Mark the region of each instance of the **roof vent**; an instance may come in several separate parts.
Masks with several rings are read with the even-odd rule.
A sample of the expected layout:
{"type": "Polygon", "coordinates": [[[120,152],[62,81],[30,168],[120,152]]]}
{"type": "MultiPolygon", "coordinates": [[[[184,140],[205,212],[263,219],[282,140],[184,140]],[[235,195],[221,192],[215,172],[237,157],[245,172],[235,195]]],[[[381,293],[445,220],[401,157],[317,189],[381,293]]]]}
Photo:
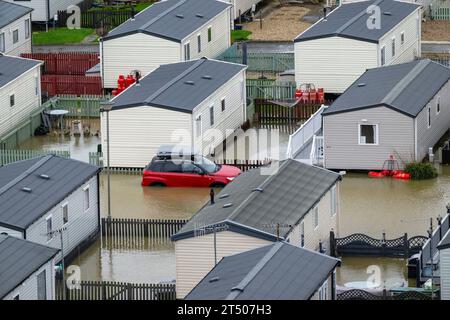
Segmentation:
{"type": "Polygon", "coordinates": [[[393,14],[391,13],[392,12],[386,11],[382,13],[385,15],[391,16],[393,14]]]}
{"type": "Polygon", "coordinates": [[[196,14],[196,17],[201,18],[205,17],[204,16],[203,14],[196,14]]]}
{"type": "Polygon", "coordinates": [[[214,277],[210,279],[209,282],[211,283],[219,281],[221,279],[218,277],[214,277]]]}
{"type": "Polygon", "coordinates": [[[366,83],[358,83],[357,87],[358,85],[358,87],[362,87],[366,86],[366,83]]]}
{"type": "Polygon", "coordinates": [[[229,194],[224,194],[222,195],[221,196],[220,194],[219,199],[223,199],[229,197],[229,194]]]}
{"type": "Polygon", "coordinates": [[[29,193],[33,192],[32,191],[32,189],[28,187],[24,187],[23,186],[22,191],[29,193]]]}
{"type": "Polygon", "coordinates": [[[243,288],[239,287],[234,287],[230,290],[233,291],[238,291],[243,292],[244,291],[243,288]]]}
{"type": "Polygon", "coordinates": [[[45,174],[41,174],[40,177],[41,178],[45,180],[49,180],[51,178],[49,176],[45,174]]]}
{"type": "Polygon", "coordinates": [[[183,83],[190,85],[194,85],[195,84],[194,81],[186,81],[183,83]]]}
{"type": "Polygon", "coordinates": [[[184,15],[182,14],[176,14],[176,17],[182,19],[184,18],[184,15]]]}
{"type": "Polygon", "coordinates": [[[210,80],[213,78],[209,75],[203,75],[202,78],[205,79],[210,80]]]}
{"type": "Polygon", "coordinates": [[[263,189],[259,187],[254,189],[253,188],[252,192],[258,191],[259,192],[263,192],[263,189]]]}
{"type": "Polygon", "coordinates": [[[230,203],[226,203],[228,204],[224,204],[223,207],[224,208],[228,208],[232,206],[234,204],[230,203]]]}

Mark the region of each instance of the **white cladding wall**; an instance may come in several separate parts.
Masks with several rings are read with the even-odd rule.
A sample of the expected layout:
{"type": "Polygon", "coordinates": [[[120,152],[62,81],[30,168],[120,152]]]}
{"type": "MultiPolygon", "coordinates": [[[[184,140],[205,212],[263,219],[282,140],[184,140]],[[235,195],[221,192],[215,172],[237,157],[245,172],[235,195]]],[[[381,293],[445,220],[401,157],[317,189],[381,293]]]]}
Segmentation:
{"type": "MultiPolygon", "coordinates": [[[[51,240],[47,241],[47,226],[46,219],[51,217],[53,230],[57,230],[63,227],[63,208],[64,204],[68,204],[69,216],[68,223],[65,225],[67,229],[63,232],[64,246],[64,256],[68,254],[91,235],[99,228],[98,214],[99,210],[98,204],[99,200],[98,193],[98,185],[97,176],[94,176],[88,181],[53,208],[46,214],[27,229],[26,234],[26,239],[30,241],[42,244],[51,247],[60,249],[60,239],[59,235],[55,235],[51,240]],[[89,187],[89,208],[85,210],[85,203],[84,190],[89,187]]],[[[59,261],[61,258],[60,253],[55,260],[59,261]]]]}
{"type": "Polygon", "coordinates": [[[232,9],[232,20],[238,19],[239,17],[239,12],[241,15],[250,10],[251,10],[253,4],[257,4],[262,1],[260,0],[230,0],[230,4],[231,2],[233,6],[232,9]]]}
{"type": "Polygon", "coordinates": [[[339,214],[340,210],[339,199],[339,182],[336,185],[336,213],[332,215],[331,204],[331,191],[328,191],[322,198],[318,204],[319,212],[319,223],[317,227],[315,227],[314,220],[314,209],[308,212],[298,224],[292,230],[287,237],[290,243],[297,246],[301,246],[301,235],[304,231],[304,247],[317,252],[319,248],[319,242],[322,241],[323,247],[329,251],[329,241],[330,231],[333,229],[337,237],[339,233],[339,214]]]}
{"type": "MultiPolygon", "coordinates": [[[[333,285],[332,276],[330,275],[325,282],[324,285],[326,285],[327,292],[326,293],[326,299],[323,300],[333,300],[332,294],[333,296],[333,291],[332,289],[333,285]]],[[[310,300],[322,300],[320,297],[319,293],[320,287],[315,293],[310,300]]]]}
{"type": "Polygon", "coordinates": [[[389,159],[390,155],[394,155],[401,165],[405,162],[414,160],[414,126],[412,118],[386,107],[375,107],[366,109],[323,116],[324,153],[324,166],[329,169],[366,170],[377,170],[381,169],[385,160],[389,159]],[[378,125],[379,145],[359,145],[358,137],[359,124],[369,124],[378,125]]]}
{"type": "Polygon", "coordinates": [[[182,61],[185,61],[184,52],[184,46],[186,43],[190,43],[190,60],[203,57],[214,58],[223,53],[226,49],[230,47],[231,43],[230,14],[230,10],[226,10],[214,18],[209,21],[204,25],[182,41],[181,51],[182,61]],[[211,41],[208,43],[208,30],[211,26],[211,41]],[[201,42],[200,49],[198,45],[198,36],[200,36],[201,42]]]}
{"type": "MultiPolygon", "coordinates": [[[[33,8],[32,17],[32,21],[46,21],[48,15],[47,0],[30,0],[26,1],[6,0],[8,2],[14,3],[28,7],[33,8]]],[[[81,0],[49,0],[50,8],[49,12],[50,14],[49,19],[53,19],[54,15],[61,10],[66,10],[70,5],[74,5],[78,4],[81,0]]]]}
{"type": "Polygon", "coordinates": [[[420,113],[416,118],[417,128],[417,151],[416,160],[421,161],[428,153],[428,148],[433,147],[450,127],[450,80],[434,97],[420,113]],[[430,111],[431,124],[428,128],[428,108],[430,111]],[[437,102],[440,101],[440,113],[437,109],[437,102]]]}
{"type": "MultiPolygon", "coordinates": [[[[182,299],[199,283],[214,266],[214,238],[213,234],[209,234],[181,240],[175,242],[176,268],[176,284],[177,298],[182,299]]],[[[221,231],[216,234],[217,252],[217,259],[218,263],[224,257],[240,253],[271,244],[272,242],[230,231],[221,231]]]]}
{"type": "Polygon", "coordinates": [[[379,51],[378,65],[381,66],[381,49],[385,46],[385,53],[386,65],[398,64],[413,61],[416,57],[420,57],[421,53],[421,10],[417,10],[404,20],[388,33],[381,38],[379,42],[379,51]],[[392,42],[395,41],[395,54],[393,57],[393,49],[392,42]],[[404,32],[404,42],[402,45],[401,36],[404,32]]]}
{"type": "Polygon", "coordinates": [[[194,125],[195,144],[198,150],[203,150],[206,155],[219,145],[235,130],[239,128],[245,121],[246,97],[245,70],[237,75],[219,89],[207,99],[194,109],[193,113],[194,125]],[[214,124],[211,126],[210,108],[212,107],[214,111],[214,124]],[[225,101],[225,110],[222,112],[221,102],[223,98],[225,101]],[[201,123],[196,120],[201,115],[201,123]],[[201,131],[195,127],[201,126],[201,131]],[[217,132],[209,129],[217,129],[217,132]],[[197,135],[198,131],[202,135],[197,135]]]}
{"type": "MultiPolygon", "coordinates": [[[[177,143],[177,136],[181,135],[184,140],[184,144],[191,144],[192,120],[192,114],[155,107],[143,106],[137,107],[115,110],[109,112],[110,120],[110,165],[113,167],[132,167],[143,168],[151,161],[160,145],[164,144],[177,143]]],[[[106,164],[106,155],[107,146],[106,139],[106,115],[102,114],[101,122],[102,142],[102,148],[105,157],[104,160],[106,164]]]]}
{"type": "Polygon", "coordinates": [[[306,41],[296,42],[294,46],[295,58],[295,79],[298,85],[306,83],[310,83],[315,84],[316,88],[321,87],[328,93],[341,93],[347,88],[361,75],[369,68],[377,67],[378,63],[377,44],[339,37],[328,37],[306,41]]]}
{"type": "Polygon", "coordinates": [[[105,41],[100,43],[101,54],[102,58],[102,66],[101,71],[105,88],[116,88],[119,74],[128,75],[134,70],[140,70],[142,78],[143,77],[163,64],[173,63],[181,61],[180,44],[176,42],[141,33],[137,33],[126,36],[105,41]]]}
{"type": "Polygon", "coordinates": [[[47,300],[54,300],[55,296],[55,285],[54,262],[54,258],[45,264],[29,277],[20,285],[13,290],[4,297],[3,300],[13,300],[18,294],[20,300],[37,300],[38,296],[38,291],[37,276],[45,270],[46,274],[46,288],[47,300]]]}
{"type": "Polygon", "coordinates": [[[450,248],[448,248],[439,251],[440,257],[440,263],[439,267],[440,271],[440,290],[441,300],[450,300],[450,248]]]}
{"type": "Polygon", "coordinates": [[[25,120],[29,119],[30,115],[39,109],[41,103],[40,76],[40,66],[37,66],[22,75],[0,89],[0,136],[2,136],[13,129],[19,124],[25,120]],[[14,93],[15,101],[15,107],[10,107],[10,96],[14,93]]]}
{"type": "Polygon", "coordinates": [[[31,14],[27,14],[10,24],[0,29],[0,34],[3,34],[4,38],[5,46],[5,50],[3,53],[6,55],[19,56],[23,53],[31,53],[31,14]],[[16,29],[18,32],[18,42],[16,43],[13,42],[13,34],[16,29]],[[26,24],[30,25],[29,26],[29,34],[26,38],[26,24]]]}

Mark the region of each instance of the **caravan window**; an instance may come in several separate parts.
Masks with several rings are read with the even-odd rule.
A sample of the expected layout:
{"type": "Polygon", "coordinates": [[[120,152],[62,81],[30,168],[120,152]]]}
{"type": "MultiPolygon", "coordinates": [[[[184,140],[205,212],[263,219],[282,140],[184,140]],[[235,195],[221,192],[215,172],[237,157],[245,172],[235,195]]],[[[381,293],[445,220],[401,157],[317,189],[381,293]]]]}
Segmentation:
{"type": "Polygon", "coordinates": [[[360,124],[359,127],[359,144],[362,145],[369,145],[369,144],[373,145],[377,145],[378,143],[378,125],[366,124],[360,124]]]}

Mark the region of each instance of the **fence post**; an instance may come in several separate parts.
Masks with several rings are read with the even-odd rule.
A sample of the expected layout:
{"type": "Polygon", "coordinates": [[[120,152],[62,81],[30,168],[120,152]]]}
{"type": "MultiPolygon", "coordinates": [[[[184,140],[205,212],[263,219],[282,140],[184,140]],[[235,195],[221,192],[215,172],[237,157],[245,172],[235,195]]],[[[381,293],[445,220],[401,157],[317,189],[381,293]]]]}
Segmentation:
{"type": "Polygon", "coordinates": [[[330,234],[330,256],[335,257],[336,257],[336,247],[335,234],[333,229],[331,229],[330,234]]]}
{"type": "Polygon", "coordinates": [[[131,283],[128,283],[127,286],[127,294],[128,300],[134,300],[133,293],[133,287],[131,283]]]}
{"type": "Polygon", "coordinates": [[[386,252],[386,235],[385,231],[383,231],[382,238],[382,256],[385,256],[386,252]]]}
{"type": "Polygon", "coordinates": [[[409,257],[409,249],[408,236],[406,232],[404,235],[404,248],[405,258],[408,259],[409,257]]]}

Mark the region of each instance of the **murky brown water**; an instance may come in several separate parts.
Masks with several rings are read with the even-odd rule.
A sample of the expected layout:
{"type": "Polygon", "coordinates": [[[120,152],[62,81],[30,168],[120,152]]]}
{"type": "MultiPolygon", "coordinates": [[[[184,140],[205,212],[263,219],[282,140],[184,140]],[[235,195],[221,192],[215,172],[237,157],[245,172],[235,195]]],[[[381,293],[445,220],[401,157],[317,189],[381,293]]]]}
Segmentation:
{"type": "MultiPolygon", "coordinates": [[[[450,166],[439,167],[440,175],[437,179],[426,181],[401,181],[388,178],[382,179],[368,178],[366,174],[351,173],[344,176],[341,188],[340,236],[344,236],[355,232],[366,233],[378,239],[385,230],[388,238],[395,238],[406,232],[411,235],[425,235],[429,224],[429,218],[446,214],[445,204],[450,200],[450,166]]],[[[102,247],[99,240],[79,256],[73,263],[81,266],[83,279],[140,282],[157,282],[175,278],[175,261],[173,245],[164,245],[135,249],[121,249],[113,247],[102,247]]],[[[130,218],[165,218],[170,219],[189,218],[209,199],[209,190],[196,188],[144,188],[140,186],[141,179],[140,175],[111,174],[112,213],[113,217],[130,218]]],[[[338,282],[341,286],[349,282],[367,280],[367,267],[371,265],[380,265],[382,280],[389,287],[407,283],[405,260],[397,259],[346,257],[338,273],[338,282]]],[[[34,137],[20,146],[24,149],[70,149],[72,156],[78,160],[88,161],[88,152],[96,151],[99,138],[94,136],[76,138],[62,137],[57,134],[43,137],[34,137]]],[[[106,217],[106,175],[102,175],[101,181],[102,213],[106,217]]],[[[281,135],[281,155],[286,151],[287,135],[281,135]]]]}

